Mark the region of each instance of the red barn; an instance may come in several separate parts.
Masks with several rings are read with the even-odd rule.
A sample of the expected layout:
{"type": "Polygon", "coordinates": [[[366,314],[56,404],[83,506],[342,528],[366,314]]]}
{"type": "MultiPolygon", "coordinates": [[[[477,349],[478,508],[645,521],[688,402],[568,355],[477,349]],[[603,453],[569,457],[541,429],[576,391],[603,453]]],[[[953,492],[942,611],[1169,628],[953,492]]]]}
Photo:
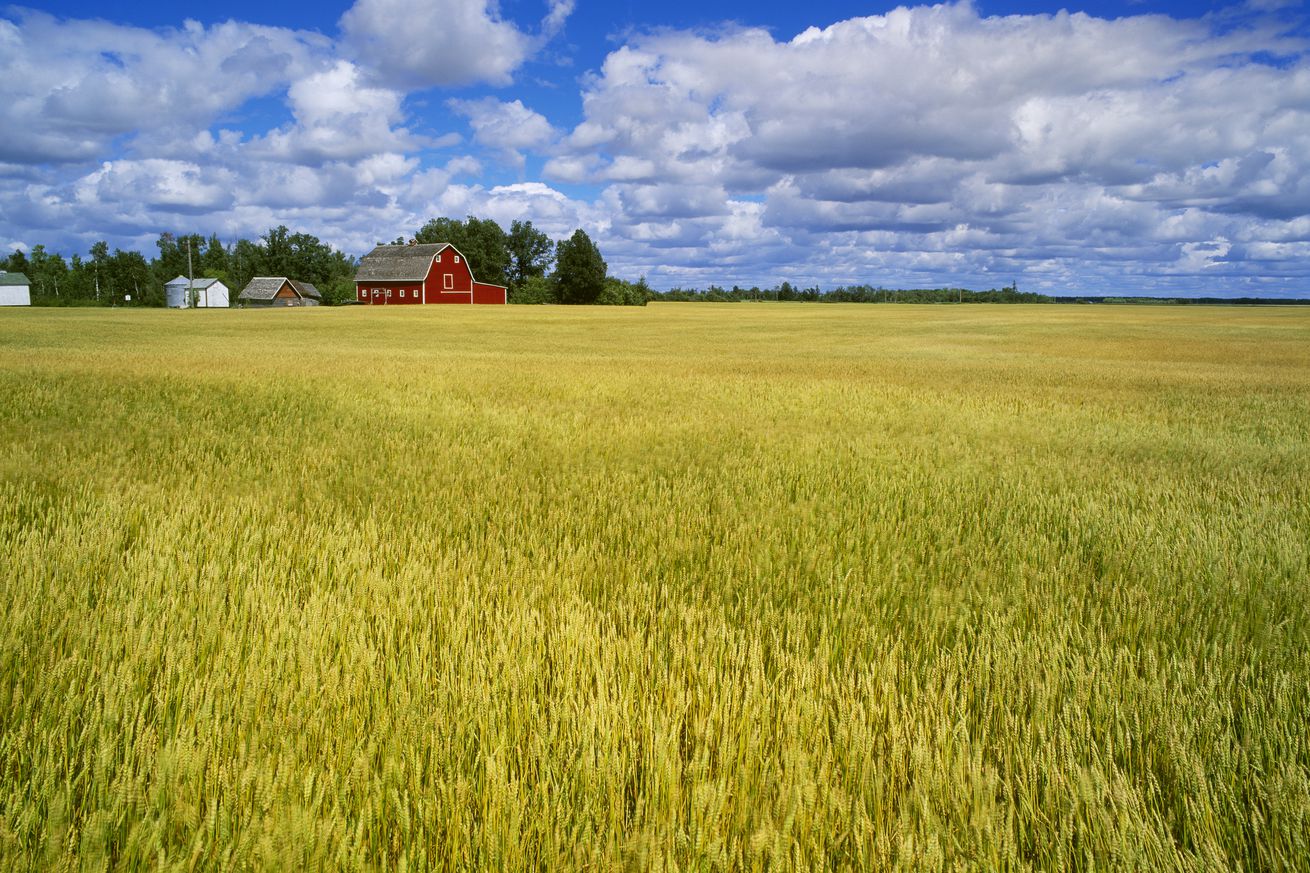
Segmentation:
{"type": "Polygon", "coordinates": [[[356,276],[357,302],[373,305],[471,304],[505,304],[507,300],[507,287],[475,281],[465,257],[453,246],[447,243],[432,244],[380,245],[360,260],[356,276]]]}

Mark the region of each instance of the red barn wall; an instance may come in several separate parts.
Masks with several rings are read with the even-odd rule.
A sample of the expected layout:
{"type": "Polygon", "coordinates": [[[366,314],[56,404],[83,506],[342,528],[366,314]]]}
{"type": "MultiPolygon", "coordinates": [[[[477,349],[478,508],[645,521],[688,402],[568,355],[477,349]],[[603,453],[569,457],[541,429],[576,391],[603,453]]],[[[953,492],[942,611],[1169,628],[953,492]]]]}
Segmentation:
{"type": "Polygon", "coordinates": [[[357,302],[373,305],[408,305],[421,303],[421,284],[411,281],[394,283],[378,282],[357,282],[357,302]]]}
{"type": "Polygon", "coordinates": [[[357,282],[357,302],[373,305],[448,304],[503,304],[507,302],[505,289],[498,286],[474,282],[466,259],[448,247],[433,259],[426,278],[422,283],[408,282],[357,282]]]}
{"type": "Polygon", "coordinates": [[[472,303],[472,276],[466,260],[450,248],[446,248],[433,259],[425,282],[426,294],[425,300],[429,303],[472,303]]]}
{"type": "Polygon", "coordinates": [[[477,282],[473,282],[472,302],[478,304],[505,304],[507,292],[504,287],[477,282]]]}

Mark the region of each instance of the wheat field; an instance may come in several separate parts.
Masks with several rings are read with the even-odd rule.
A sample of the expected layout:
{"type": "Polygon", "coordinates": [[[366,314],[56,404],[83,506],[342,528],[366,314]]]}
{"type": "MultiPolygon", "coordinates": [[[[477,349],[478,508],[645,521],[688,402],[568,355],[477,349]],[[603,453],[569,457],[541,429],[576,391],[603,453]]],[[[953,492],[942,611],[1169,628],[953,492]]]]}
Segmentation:
{"type": "Polygon", "coordinates": [[[656,304],[645,309],[522,307],[249,311],[0,311],[0,868],[20,870],[1305,870],[1310,841],[1310,309],[656,304]]]}

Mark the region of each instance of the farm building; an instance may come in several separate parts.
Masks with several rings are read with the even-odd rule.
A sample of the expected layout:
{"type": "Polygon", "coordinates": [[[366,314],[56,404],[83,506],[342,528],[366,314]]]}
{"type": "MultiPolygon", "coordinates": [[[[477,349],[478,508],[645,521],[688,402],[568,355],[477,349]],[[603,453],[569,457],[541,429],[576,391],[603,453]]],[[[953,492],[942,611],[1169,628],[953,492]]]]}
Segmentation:
{"type": "Polygon", "coordinates": [[[321,296],[317,289],[311,284],[283,277],[254,277],[240,294],[237,300],[242,304],[254,306],[313,306],[321,303],[321,296]]]}
{"type": "Polygon", "coordinates": [[[356,276],[357,302],[374,305],[453,304],[505,304],[508,300],[506,287],[476,281],[464,256],[453,246],[447,243],[432,244],[380,245],[360,260],[356,276]]]}
{"type": "Polygon", "coordinates": [[[30,283],[26,274],[10,272],[0,272],[0,306],[25,306],[30,305],[30,283]]]}
{"type": "Polygon", "coordinates": [[[190,280],[181,275],[165,284],[166,296],[166,305],[171,308],[225,308],[229,306],[229,289],[219,280],[211,278],[199,278],[190,280]],[[193,302],[189,301],[188,288],[189,281],[192,291],[193,302]]]}

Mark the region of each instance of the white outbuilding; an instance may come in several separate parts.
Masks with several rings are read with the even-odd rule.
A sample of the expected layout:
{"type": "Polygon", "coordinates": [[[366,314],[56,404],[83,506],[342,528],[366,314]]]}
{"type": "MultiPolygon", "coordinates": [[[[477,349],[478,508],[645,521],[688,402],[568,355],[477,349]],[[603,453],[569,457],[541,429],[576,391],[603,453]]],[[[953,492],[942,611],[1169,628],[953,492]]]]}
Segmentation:
{"type": "Polygon", "coordinates": [[[171,308],[229,308],[229,289],[219,280],[211,278],[198,278],[190,280],[183,276],[179,276],[165,285],[166,295],[166,305],[171,308]],[[188,295],[188,285],[192,290],[188,295]]]}
{"type": "Polygon", "coordinates": [[[0,272],[0,306],[30,306],[30,282],[26,274],[11,272],[0,272]]]}

